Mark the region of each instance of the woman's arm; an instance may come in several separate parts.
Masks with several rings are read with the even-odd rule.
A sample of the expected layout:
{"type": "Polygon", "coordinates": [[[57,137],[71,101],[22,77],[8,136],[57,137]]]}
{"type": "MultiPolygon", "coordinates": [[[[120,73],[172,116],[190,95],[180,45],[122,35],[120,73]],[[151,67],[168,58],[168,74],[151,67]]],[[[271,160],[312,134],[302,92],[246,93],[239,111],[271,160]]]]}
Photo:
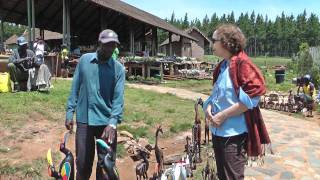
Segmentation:
{"type": "Polygon", "coordinates": [[[237,103],[236,103],[222,111],[219,112],[213,116],[207,116],[208,120],[212,123],[212,126],[217,127],[221,126],[225,120],[231,117],[239,115],[243,113],[249,109],[243,104],[239,102],[237,103]]]}

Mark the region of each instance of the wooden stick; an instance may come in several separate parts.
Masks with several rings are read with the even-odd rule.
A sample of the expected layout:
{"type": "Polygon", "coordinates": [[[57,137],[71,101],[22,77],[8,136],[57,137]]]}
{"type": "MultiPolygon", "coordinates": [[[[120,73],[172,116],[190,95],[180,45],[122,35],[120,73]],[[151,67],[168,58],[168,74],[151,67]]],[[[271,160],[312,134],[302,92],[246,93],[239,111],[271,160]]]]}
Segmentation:
{"type": "Polygon", "coordinates": [[[58,64],[59,58],[59,54],[58,52],[56,59],[56,68],[55,81],[55,83],[58,75],[58,64]]]}

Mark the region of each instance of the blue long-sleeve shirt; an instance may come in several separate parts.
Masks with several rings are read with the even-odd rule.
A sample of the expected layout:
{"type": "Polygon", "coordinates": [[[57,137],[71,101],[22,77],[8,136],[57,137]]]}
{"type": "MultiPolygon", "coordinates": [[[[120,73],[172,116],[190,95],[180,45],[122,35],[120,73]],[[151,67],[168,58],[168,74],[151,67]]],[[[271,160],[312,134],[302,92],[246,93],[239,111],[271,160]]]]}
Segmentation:
{"type": "Polygon", "coordinates": [[[124,93],[125,71],[123,65],[111,57],[110,59],[104,62],[98,62],[97,53],[88,53],[81,56],[79,63],[76,68],[73,79],[70,95],[67,102],[66,117],[67,121],[73,119],[74,112],[76,112],[76,121],[82,123],[95,126],[102,125],[108,125],[110,124],[115,126],[119,123],[121,123],[123,111],[124,99],[124,93]]]}
{"type": "MultiPolygon", "coordinates": [[[[259,96],[251,98],[243,91],[240,86],[239,97],[237,96],[235,91],[233,87],[233,84],[230,78],[229,71],[229,62],[225,59],[222,65],[219,76],[216,82],[213,87],[211,96],[208,98],[204,104],[204,111],[210,103],[212,107],[212,114],[215,114],[233,105],[234,104],[239,102],[245,105],[248,109],[252,109],[252,108],[257,106],[261,97],[259,96]]],[[[245,120],[244,113],[228,118],[224,122],[220,127],[216,128],[210,126],[210,130],[215,136],[228,137],[238,135],[247,132],[247,128],[245,120]]]]}

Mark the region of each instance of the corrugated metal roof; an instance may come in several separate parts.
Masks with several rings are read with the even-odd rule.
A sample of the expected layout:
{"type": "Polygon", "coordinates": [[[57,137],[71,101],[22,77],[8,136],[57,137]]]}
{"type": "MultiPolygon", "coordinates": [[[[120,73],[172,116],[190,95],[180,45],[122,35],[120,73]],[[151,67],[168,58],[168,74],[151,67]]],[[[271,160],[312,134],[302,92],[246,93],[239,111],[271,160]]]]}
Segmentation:
{"type": "MultiPolygon", "coordinates": [[[[128,22],[130,19],[139,23],[135,28],[137,34],[145,34],[140,32],[144,30],[141,28],[144,24],[150,27],[156,27],[185,37],[197,41],[197,40],[190,36],[185,32],[175,27],[174,26],[158,17],[144,11],[119,0],[72,0],[71,9],[71,30],[72,34],[80,38],[80,41],[85,42],[96,42],[98,35],[101,30],[101,26],[100,26],[102,10],[106,11],[103,17],[110,27],[124,35],[119,38],[125,38],[126,34],[128,34],[128,22]]],[[[37,0],[35,4],[36,27],[56,32],[62,33],[62,19],[63,9],[62,0],[37,0]]],[[[27,0],[0,0],[0,17],[2,17],[4,21],[27,25],[27,0]]]]}

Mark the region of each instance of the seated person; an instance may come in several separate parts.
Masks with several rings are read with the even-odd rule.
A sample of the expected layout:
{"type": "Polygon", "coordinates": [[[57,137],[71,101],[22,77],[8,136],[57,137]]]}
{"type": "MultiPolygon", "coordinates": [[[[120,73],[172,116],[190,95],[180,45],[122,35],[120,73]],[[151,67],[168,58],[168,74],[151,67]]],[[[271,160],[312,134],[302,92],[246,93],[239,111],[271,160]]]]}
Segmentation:
{"type": "Polygon", "coordinates": [[[67,46],[68,45],[62,44],[61,49],[61,53],[60,51],[61,55],[62,63],[62,68],[66,68],[68,67],[69,59],[69,52],[67,46]]]}
{"type": "Polygon", "coordinates": [[[47,66],[43,63],[36,66],[34,62],[35,56],[34,52],[28,49],[28,44],[24,37],[21,36],[17,39],[18,49],[13,51],[13,54],[9,58],[9,62],[8,66],[10,77],[14,84],[12,92],[20,91],[20,87],[19,82],[27,81],[27,90],[29,91],[33,89],[44,90],[48,90],[51,84],[50,85],[51,74],[47,66]]]}
{"type": "MultiPolygon", "coordinates": [[[[32,66],[33,60],[35,56],[34,52],[32,50],[28,49],[28,43],[25,39],[25,38],[21,36],[17,40],[18,49],[13,51],[12,55],[9,58],[8,68],[10,76],[11,79],[14,84],[12,92],[15,92],[20,91],[20,87],[19,82],[21,82],[28,81],[29,73],[28,69],[32,68],[32,66]]],[[[31,85],[28,83],[27,87],[30,91],[31,85]]]]}
{"type": "Polygon", "coordinates": [[[298,89],[299,92],[301,86],[303,91],[303,99],[308,112],[307,117],[313,117],[312,113],[314,104],[314,100],[316,96],[316,91],[314,85],[311,81],[311,76],[307,74],[303,78],[303,84],[302,86],[300,85],[298,89]]]}
{"type": "Polygon", "coordinates": [[[48,51],[48,47],[46,43],[41,38],[37,38],[36,42],[33,45],[35,53],[36,56],[43,59],[44,57],[44,55],[46,55],[48,51]]]}

